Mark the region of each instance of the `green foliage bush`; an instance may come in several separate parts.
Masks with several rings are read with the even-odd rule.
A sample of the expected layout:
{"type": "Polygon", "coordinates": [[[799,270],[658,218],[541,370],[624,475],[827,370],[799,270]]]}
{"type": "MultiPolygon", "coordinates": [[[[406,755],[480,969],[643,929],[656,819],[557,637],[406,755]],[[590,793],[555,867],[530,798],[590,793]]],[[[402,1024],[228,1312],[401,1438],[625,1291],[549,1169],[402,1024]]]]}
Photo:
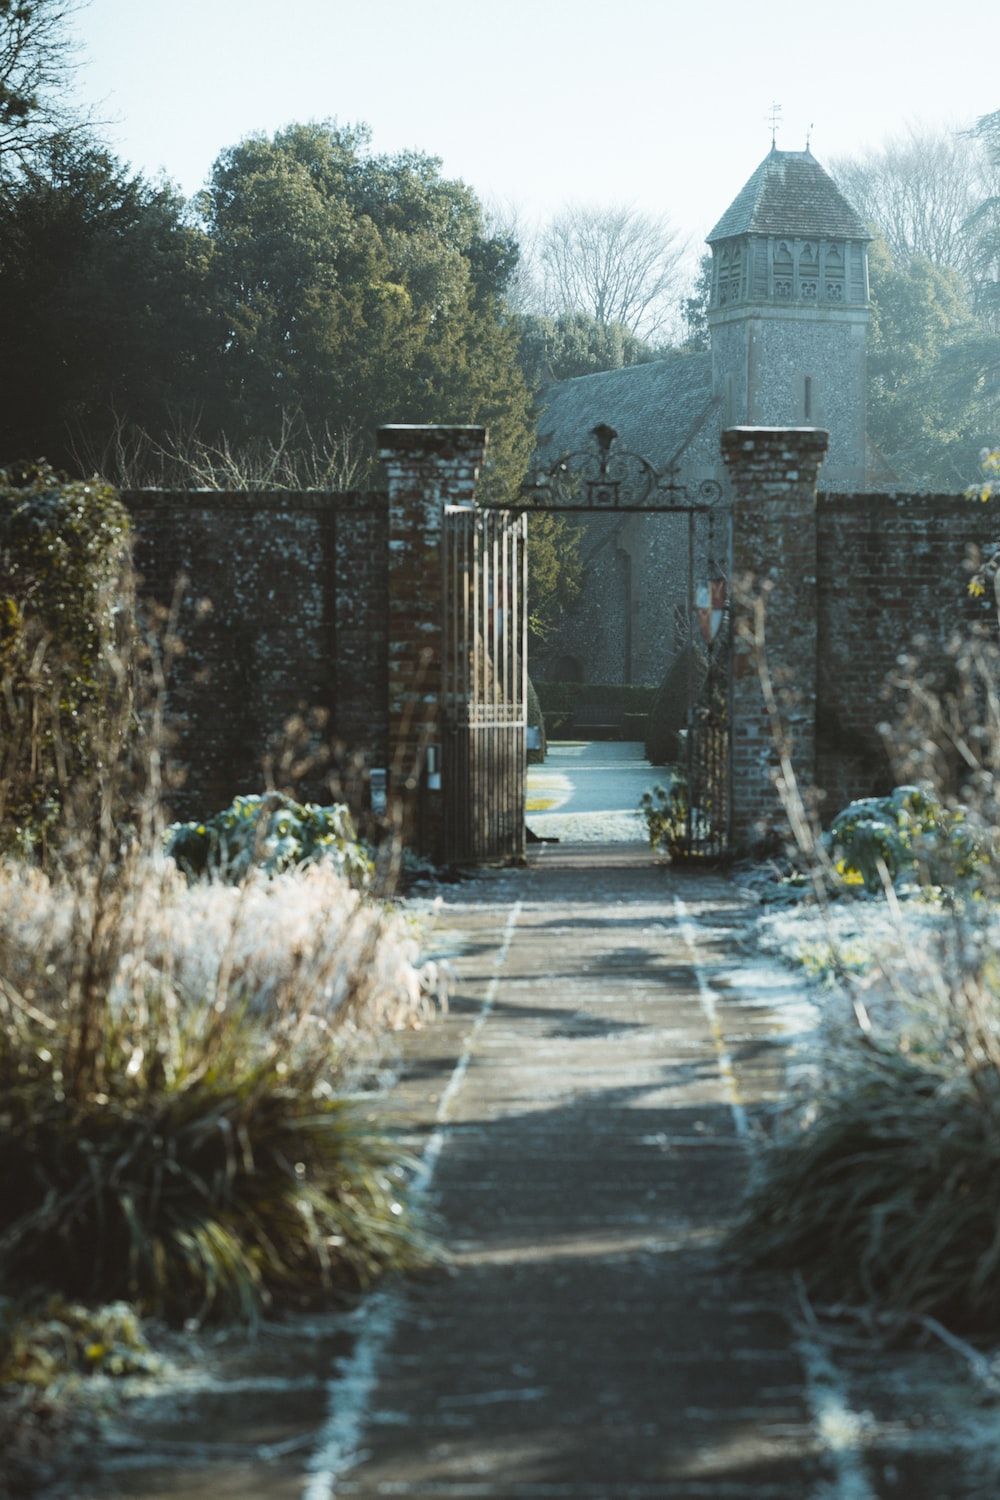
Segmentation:
{"type": "Polygon", "coordinates": [[[687,824],[689,801],[687,778],[680,772],[674,772],[667,787],[658,784],[642,795],[640,809],[645,819],[651,848],[673,857],[687,850],[687,824]]]}
{"type": "Polygon", "coordinates": [[[930,790],[904,784],[885,797],[860,799],[851,803],[836,816],[825,838],[840,873],[850,882],[861,882],[869,893],[882,890],[880,863],[893,883],[902,876],[922,874],[932,885],[949,884],[972,875],[985,856],[983,841],[974,832],[963,808],[946,808],[930,790]]]}
{"type": "Polygon", "coordinates": [[[527,764],[536,764],[544,762],[547,750],[546,724],[536,688],[533,682],[529,676],[527,694],[527,727],[538,729],[540,736],[540,744],[538,748],[527,752],[527,764]]]}
{"type": "Polygon", "coordinates": [[[255,866],[270,874],[323,860],[361,889],[370,883],[374,867],[370,855],[358,839],[346,804],[302,804],[281,793],[237,796],[230,806],[203,822],[194,821],[170,825],[166,833],[166,850],[183,870],[192,877],[213,874],[230,881],[239,881],[255,866]]]}
{"type": "Polygon", "coordinates": [[[537,693],[542,709],[546,712],[572,711],[582,700],[589,704],[602,705],[637,713],[649,710],[657,691],[652,687],[630,684],[565,683],[545,681],[537,683],[537,693]]]}
{"type": "Polygon", "coordinates": [[[131,688],[116,669],[114,648],[130,630],[129,517],[113,489],[98,482],[69,481],[42,464],[23,476],[0,470],[0,848],[28,850],[36,846],[57,818],[67,787],[88,773],[107,752],[107,727],[121,718],[122,698],[131,688]]]}
{"type": "Polygon", "coordinates": [[[613,715],[621,716],[623,723],[626,714],[644,714],[648,712],[655,696],[655,688],[639,685],[552,682],[537,683],[538,696],[549,734],[555,736],[571,730],[578,706],[585,704],[590,707],[606,706],[613,715]]]}

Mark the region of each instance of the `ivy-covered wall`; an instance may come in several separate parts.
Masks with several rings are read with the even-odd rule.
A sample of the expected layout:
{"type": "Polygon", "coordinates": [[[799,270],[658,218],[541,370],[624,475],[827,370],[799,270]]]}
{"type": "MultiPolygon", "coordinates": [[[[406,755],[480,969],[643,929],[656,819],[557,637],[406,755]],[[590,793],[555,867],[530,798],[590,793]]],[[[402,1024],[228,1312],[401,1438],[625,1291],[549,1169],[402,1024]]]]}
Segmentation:
{"type": "MultiPolygon", "coordinates": [[[[172,756],[184,770],[184,783],[170,795],[177,816],[202,816],[228,804],[234,795],[261,789],[263,761],[283,743],[287,723],[302,718],[309,741],[330,743],[355,795],[365,800],[350,761],[358,752],[367,766],[386,764],[388,529],[387,497],[380,492],[324,493],[135,492],[122,496],[133,518],[139,598],[146,610],[169,605],[180,586],[179,632],[185,648],[172,669],[168,702],[176,735],[172,756]]],[[[322,793],[322,772],[307,773],[301,788],[305,795],[322,793]]]]}

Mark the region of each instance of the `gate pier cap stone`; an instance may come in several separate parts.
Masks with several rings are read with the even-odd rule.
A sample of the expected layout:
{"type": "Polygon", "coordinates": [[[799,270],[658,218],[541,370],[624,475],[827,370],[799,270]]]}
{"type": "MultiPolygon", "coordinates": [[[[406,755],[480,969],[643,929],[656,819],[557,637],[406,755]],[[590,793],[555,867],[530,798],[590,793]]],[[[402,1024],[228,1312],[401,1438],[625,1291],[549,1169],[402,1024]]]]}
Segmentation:
{"type": "Polygon", "coordinates": [[[721,437],[722,450],[727,462],[738,461],[741,454],[759,451],[766,452],[787,449],[799,454],[814,456],[821,460],[828,450],[830,434],[825,429],[813,427],[771,427],[746,425],[733,427],[723,430],[721,437]]]}
{"type": "Polygon", "coordinates": [[[422,459],[467,457],[479,462],[486,444],[486,428],[475,425],[443,425],[391,424],[380,427],[377,432],[377,445],[380,459],[407,458],[422,459]]]}

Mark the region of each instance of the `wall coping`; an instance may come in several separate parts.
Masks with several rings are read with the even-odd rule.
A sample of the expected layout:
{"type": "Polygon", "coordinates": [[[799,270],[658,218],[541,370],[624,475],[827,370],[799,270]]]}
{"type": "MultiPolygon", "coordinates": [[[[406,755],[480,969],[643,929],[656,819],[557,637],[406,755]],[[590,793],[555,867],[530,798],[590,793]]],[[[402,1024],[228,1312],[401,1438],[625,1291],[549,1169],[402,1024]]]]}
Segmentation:
{"type": "Polygon", "coordinates": [[[457,452],[465,454],[484,448],[487,438],[486,428],[478,425],[446,425],[388,424],[377,430],[377,447],[383,461],[399,455],[420,455],[446,458],[457,452]]]}
{"type": "Polygon", "coordinates": [[[268,511],[330,514],[331,510],[352,511],[383,508],[388,505],[388,493],[384,490],[334,492],[330,491],[267,490],[235,491],[211,490],[146,490],[120,491],[121,501],[133,512],[163,508],[184,507],[191,511],[210,509],[243,512],[268,511]]]}
{"type": "Polygon", "coordinates": [[[905,490],[853,492],[827,491],[821,489],[817,496],[817,505],[825,511],[883,511],[887,508],[935,511],[944,507],[954,513],[966,508],[970,514],[975,513],[973,502],[967,499],[963,492],[909,492],[905,490]]]}
{"type": "Polygon", "coordinates": [[[829,432],[825,429],[813,426],[783,427],[745,425],[725,428],[720,436],[723,451],[748,451],[757,446],[771,446],[780,447],[788,445],[825,452],[829,443],[829,432]]]}

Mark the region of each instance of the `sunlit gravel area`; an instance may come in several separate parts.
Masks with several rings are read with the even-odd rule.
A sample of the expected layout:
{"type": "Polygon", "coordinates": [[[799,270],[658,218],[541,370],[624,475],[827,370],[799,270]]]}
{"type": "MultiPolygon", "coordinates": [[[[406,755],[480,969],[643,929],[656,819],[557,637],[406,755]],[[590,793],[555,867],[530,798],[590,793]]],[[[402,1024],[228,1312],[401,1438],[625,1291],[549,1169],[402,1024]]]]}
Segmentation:
{"type": "Polygon", "coordinates": [[[625,843],[646,841],[646,825],[638,809],[641,795],[667,775],[662,769],[649,765],[640,742],[586,741],[550,741],[545,765],[529,768],[527,795],[527,825],[536,836],[565,843],[625,843]]]}

